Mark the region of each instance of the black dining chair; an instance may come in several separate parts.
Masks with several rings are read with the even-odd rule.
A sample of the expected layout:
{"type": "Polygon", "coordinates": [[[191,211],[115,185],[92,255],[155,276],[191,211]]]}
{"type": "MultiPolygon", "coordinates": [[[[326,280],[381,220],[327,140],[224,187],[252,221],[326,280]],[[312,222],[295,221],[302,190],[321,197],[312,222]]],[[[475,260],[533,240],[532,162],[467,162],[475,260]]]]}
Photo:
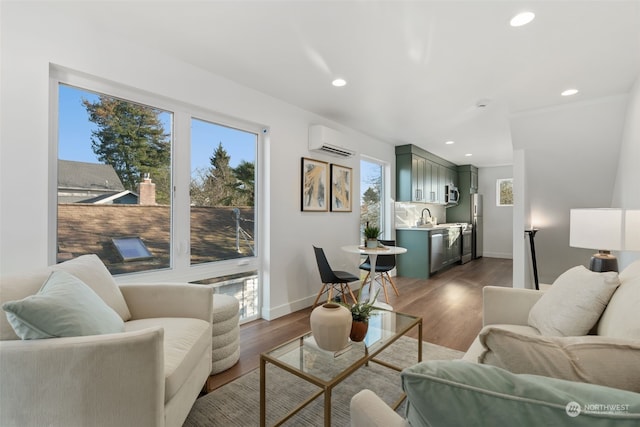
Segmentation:
{"type": "Polygon", "coordinates": [[[322,294],[326,292],[328,293],[327,301],[331,301],[333,291],[340,292],[344,301],[346,302],[346,295],[349,294],[355,303],[357,302],[356,298],[348,283],[354,282],[360,280],[357,276],[345,271],[332,270],[328,262],[323,249],[313,246],[318,267],[318,268],[323,285],[312,306],[315,307],[322,294]]]}
{"type": "MultiPolygon", "coordinates": [[[[396,267],[396,259],[395,255],[381,255],[383,254],[377,256],[376,262],[375,273],[380,273],[371,277],[371,265],[369,256],[359,267],[362,270],[366,270],[367,274],[363,282],[362,287],[364,287],[369,279],[369,293],[373,292],[372,285],[374,280],[380,279],[381,286],[383,290],[387,305],[389,303],[386,285],[386,281],[388,281],[395,292],[396,296],[400,296],[398,290],[394,282],[389,274],[390,271],[396,267]]],[[[396,246],[395,240],[378,240],[385,246],[396,246]]]]}

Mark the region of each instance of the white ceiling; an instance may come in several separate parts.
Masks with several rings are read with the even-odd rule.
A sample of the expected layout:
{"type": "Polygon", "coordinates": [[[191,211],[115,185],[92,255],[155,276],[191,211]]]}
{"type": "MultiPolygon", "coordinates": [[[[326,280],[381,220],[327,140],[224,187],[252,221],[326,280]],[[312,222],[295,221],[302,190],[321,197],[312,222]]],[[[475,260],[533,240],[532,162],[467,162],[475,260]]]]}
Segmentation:
{"type": "Polygon", "coordinates": [[[61,2],[61,6],[89,21],[192,64],[338,122],[395,145],[413,143],[458,164],[472,163],[480,167],[512,163],[509,114],[628,92],[640,71],[640,1],[411,1],[314,1],[97,2],[61,2]],[[536,19],[530,24],[516,29],[509,26],[510,17],[523,10],[536,12],[536,19]],[[574,97],[560,97],[560,92],[573,86],[581,91],[574,97]],[[343,88],[333,88],[330,81],[341,76],[349,83],[343,88]],[[475,107],[479,99],[491,100],[486,108],[475,107]],[[455,140],[455,145],[444,145],[446,140],[455,140]]]}

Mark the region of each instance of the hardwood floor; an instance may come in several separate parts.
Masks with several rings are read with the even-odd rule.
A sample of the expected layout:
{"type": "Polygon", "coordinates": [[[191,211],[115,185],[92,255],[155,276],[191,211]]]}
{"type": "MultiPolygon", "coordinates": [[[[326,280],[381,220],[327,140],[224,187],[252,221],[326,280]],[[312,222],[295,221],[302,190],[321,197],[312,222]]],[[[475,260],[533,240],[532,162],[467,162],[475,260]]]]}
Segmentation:
{"type": "MultiPolygon", "coordinates": [[[[389,303],[398,311],[423,317],[423,340],[436,344],[463,351],[467,349],[481,328],[482,318],[482,288],[487,285],[504,286],[512,286],[512,259],[481,258],[462,265],[457,265],[436,274],[427,280],[402,277],[393,277],[401,296],[390,292],[389,303]]],[[[209,378],[206,390],[211,391],[258,367],[260,353],[268,350],[283,342],[309,331],[309,316],[312,308],[310,307],[271,321],[258,320],[242,325],[240,331],[240,361],[228,370],[209,378]]],[[[412,330],[408,335],[417,338],[417,330],[412,330]]]]}

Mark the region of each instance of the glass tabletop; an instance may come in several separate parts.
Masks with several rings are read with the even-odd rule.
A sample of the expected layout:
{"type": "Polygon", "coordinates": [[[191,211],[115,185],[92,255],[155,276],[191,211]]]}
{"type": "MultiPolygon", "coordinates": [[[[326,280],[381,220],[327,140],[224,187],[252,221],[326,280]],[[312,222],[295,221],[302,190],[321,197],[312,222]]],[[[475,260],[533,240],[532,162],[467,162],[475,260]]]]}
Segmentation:
{"type": "Polygon", "coordinates": [[[406,314],[383,310],[375,310],[371,313],[367,334],[363,342],[352,342],[343,350],[335,352],[319,349],[310,332],[262,354],[266,359],[292,372],[305,377],[314,377],[324,382],[331,382],[340,377],[350,368],[363,363],[369,358],[376,354],[420,322],[420,318],[406,314]]]}

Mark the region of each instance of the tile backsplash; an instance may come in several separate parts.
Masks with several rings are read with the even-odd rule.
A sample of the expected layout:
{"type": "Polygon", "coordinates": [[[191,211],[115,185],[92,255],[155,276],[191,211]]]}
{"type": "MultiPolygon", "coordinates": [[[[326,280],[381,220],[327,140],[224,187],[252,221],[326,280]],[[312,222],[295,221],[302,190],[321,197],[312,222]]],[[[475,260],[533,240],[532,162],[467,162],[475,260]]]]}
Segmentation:
{"type": "MultiPolygon", "coordinates": [[[[431,212],[431,216],[436,218],[438,224],[446,222],[446,210],[444,205],[440,205],[424,203],[402,202],[394,202],[394,216],[395,228],[398,228],[415,226],[418,220],[420,219],[423,209],[427,208],[431,212]]],[[[426,223],[428,217],[428,212],[424,211],[424,218],[426,223]]]]}

